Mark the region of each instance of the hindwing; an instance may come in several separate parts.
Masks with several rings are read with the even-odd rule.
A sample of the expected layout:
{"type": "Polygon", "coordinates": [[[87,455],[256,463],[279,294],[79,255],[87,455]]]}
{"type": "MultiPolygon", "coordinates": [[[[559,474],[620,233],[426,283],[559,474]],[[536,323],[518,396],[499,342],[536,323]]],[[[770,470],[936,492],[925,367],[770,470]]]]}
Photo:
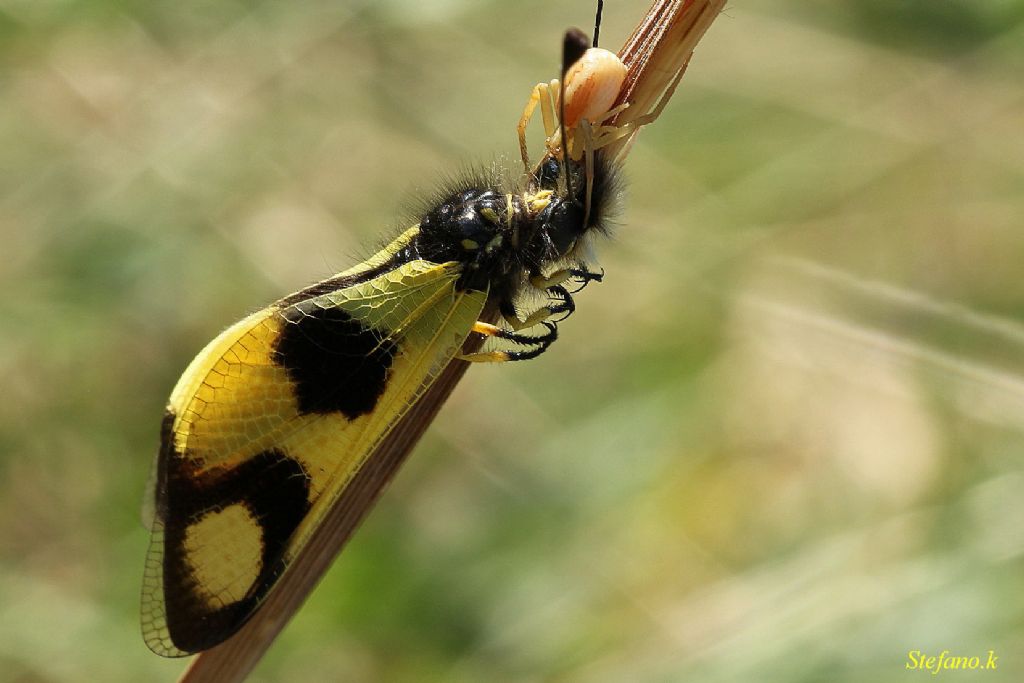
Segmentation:
{"type": "Polygon", "coordinates": [[[143,632],[150,649],[165,656],[185,655],[212,647],[236,632],[261,603],[292,559],[299,553],[326,510],[345,493],[346,487],[380,442],[458,352],[483,308],[487,293],[457,288],[461,266],[416,260],[388,268],[380,254],[367,267],[343,274],[250,315],[218,336],[193,360],[171,395],[163,425],[154,494],[155,512],[143,588],[143,632]]]}

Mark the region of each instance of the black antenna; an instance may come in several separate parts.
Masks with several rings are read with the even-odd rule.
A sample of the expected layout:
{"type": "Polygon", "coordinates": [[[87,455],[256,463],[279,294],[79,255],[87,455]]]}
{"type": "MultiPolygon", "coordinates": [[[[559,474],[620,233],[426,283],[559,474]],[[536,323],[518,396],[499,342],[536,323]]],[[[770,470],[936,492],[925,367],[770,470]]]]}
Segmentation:
{"type": "Polygon", "coordinates": [[[596,14],[592,47],[598,47],[599,35],[602,18],[604,0],[598,0],[596,14]]]}
{"type": "Polygon", "coordinates": [[[588,40],[586,35],[578,29],[571,28],[566,31],[563,42],[563,55],[559,99],[559,114],[561,134],[563,165],[563,170],[566,180],[567,195],[571,200],[574,196],[572,190],[568,143],[565,122],[565,97],[566,77],[570,67],[578,61],[587,50],[588,40]]]}

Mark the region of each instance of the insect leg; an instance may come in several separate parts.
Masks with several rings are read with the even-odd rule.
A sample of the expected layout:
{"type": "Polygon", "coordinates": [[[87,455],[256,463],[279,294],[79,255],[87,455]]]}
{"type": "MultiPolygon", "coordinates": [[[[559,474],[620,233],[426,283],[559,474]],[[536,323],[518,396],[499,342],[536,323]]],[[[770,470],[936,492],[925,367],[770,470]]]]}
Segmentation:
{"type": "Polygon", "coordinates": [[[461,360],[472,362],[502,362],[533,359],[544,352],[557,338],[557,327],[554,323],[545,321],[541,323],[547,330],[544,334],[536,336],[524,335],[498,327],[492,324],[478,321],[473,327],[472,331],[485,336],[507,340],[524,347],[524,350],[502,351],[488,351],[465,354],[458,356],[461,360]]]}
{"type": "Polygon", "coordinates": [[[530,285],[545,292],[553,299],[552,303],[536,310],[521,320],[512,301],[503,301],[499,306],[499,312],[512,329],[508,330],[489,323],[477,322],[471,331],[485,336],[509,341],[525,348],[521,350],[505,351],[484,351],[458,356],[463,360],[474,362],[500,362],[531,359],[540,355],[557,339],[557,324],[576,311],[573,295],[591,282],[600,282],[605,274],[576,268],[566,268],[545,276],[538,274],[530,278],[530,285]],[[546,329],[545,333],[538,335],[519,334],[519,330],[527,329],[542,324],[546,329]],[[561,284],[573,279],[581,284],[571,291],[561,284]],[[562,314],[556,321],[550,318],[562,314]]]}
{"type": "Polygon", "coordinates": [[[560,284],[574,277],[574,270],[565,269],[556,272],[549,276],[536,275],[530,278],[530,285],[547,294],[557,301],[553,304],[541,307],[531,313],[524,318],[519,317],[513,305],[502,306],[500,310],[504,319],[513,330],[527,329],[548,320],[553,316],[562,313],[571,314],[575,309],[571,294],[560,284]]]}
{"type": "Polygon", "coordinates": [[[545,142],[546,150],[549,154],[553,154],[561,143],[561,133],[555,113],[558,107],[558,99],[561,86],[559,79],[553,79],[548,83],[539,85],[544,91],[540,102],[542,118],[545,132],[545,142]]]}
{"type": "Polygon", "coordinates": [[[590,282],[601,282],[604,276],[604,272],[597,273],[578,268],[569,268],[557,271],[546,277],[540,276],[535,276],[530,279],[531,285],[538,289],[546,290],[555,285],[562,284],[568,280],[573,279],[581,282],[581,286],[570,293],[577,293],[590,282]]]}
{"type": "Polygon", "coordinates": [[[545,144],[546,150],[550,151],[554,143],[553,139],[557,131],[554,112],[555,108],[554,93],[558,92],[559,80],[553,80],[548,83],[539,83],[534,86],[529,99],[524,109],[517,128],[520,150],[526,174],[531,174],[526,137],[526,129],[539,103],[540,106],[545,136],[545,144]]]}
{"type": "Polygon", "coordinates": [[[582,269],[572,268],[560,270],[548,276],[536,275],[529,280],[532,286],[547,293],[555,302],[550,305],[542,307],[521,319],[511,304],[503,304],[500,310],[503,317],[513,330],[527,329],[548,320],[557,314],[565,314],[555,322],[560,322],[576,311],[572,295],[580,291],[592,281],[599,282],[603,279],[604,273],[595,273],[582,269]],[[574,280],[580,283],[575,289],[569,290],[562,284],[570,280],[574,280]]]}
{"type": "Polygon", "coordinates": [[[575,303],[569,291],[561,285],[556,285],[551,287],[547,290],[550,296],[558,302],[553,305],[546,307],[550,315],[563,314],[558,319],[551,322],[556,323],[561,322],[570,316],[576,310],[575,303]]]}
{"type": "Polygon", "coordinates": [[[537,105],[541,100],[541,89],[545,84],[537,84],[533,89],[521,116],[517,129],[521,154],[524,165],[525,173],[530,174],[529,158],[526,137],[526,128],[533,115],[537,105]]]}
{"type": "Polygon", "coordinates": [[[584,119],[580,123],[580,129],[582,133],[583,143],[583,152],[585,159],[585,176],[586,180],[584,208],[584,220],[583,225],[588,227],[590,218],[594,175],[594,156],[595,152],[594,139],[591,133],[591,127],[589,121],[584,119]]]}
{"type": "Polygon", "coordinates": [[[600,273],[596,273],[581,269],[570,269],[569,271],[573,279],[579,282],[579,286],[575,289],[569,291],[569,293],[574,294],[581,291],[591,282],[602,282],[604,275],[603,268],[600,273]]]}

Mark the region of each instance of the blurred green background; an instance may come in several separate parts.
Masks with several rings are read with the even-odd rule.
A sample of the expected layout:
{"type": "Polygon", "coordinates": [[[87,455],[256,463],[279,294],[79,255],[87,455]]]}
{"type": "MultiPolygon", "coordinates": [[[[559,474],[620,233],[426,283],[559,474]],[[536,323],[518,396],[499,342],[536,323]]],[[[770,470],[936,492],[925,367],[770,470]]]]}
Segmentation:
{"type": "MultiPolygon", "coordinates": [[[[629,188],[616,238],[601,247],[607,282],[587,288],[559,343],[535,362],[472,369],[377,509],[253,676],[255,681],[904,681],[930,674],[905,670],[909,650],[999,655],[999,671],[946,678],[1024,681],[1024,2],[1007,0],[866,0],[830,3],[766,0],[732,5],[710,30],[665,117],[642,135],[629,160],[629,188]]],[[[516,155],[514,126],[533,82],[554,76],[562,29],[592,23],[592,2],[486,1],[0,0],[0,681],[173,680],[186,663],[152,656],[138,635],[138,595],[147,537],[139,512],[165,399],[190,357],[223,327],[267,302],[352,264],[402,225],[402,206],[456,168],[516,155]]],[[[648,3],[609,2],[604,44],[619,46],[648,3]]]]}

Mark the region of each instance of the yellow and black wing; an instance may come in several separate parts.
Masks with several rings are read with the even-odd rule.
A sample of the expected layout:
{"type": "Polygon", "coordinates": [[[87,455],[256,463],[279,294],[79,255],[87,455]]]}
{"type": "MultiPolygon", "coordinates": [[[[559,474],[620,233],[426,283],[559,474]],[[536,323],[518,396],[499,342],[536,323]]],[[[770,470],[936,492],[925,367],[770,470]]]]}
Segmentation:
{"type": "Polygon", "coordinates": [[[299,553],[325,512],[340,496],[381,440],[429,386],[462,346],[485,304],[486,292],[459,289],[460,264],[415,260],[399,264],[393,257],[415,228],[379,254],[353,270],[283,300],[238,322],[211,342],[189,366],[171,395],[164,421],[156,469],[154,517],[143,586],[142,627],[147,645],[158,654],[175,657],[215,646],[239,629],[258,607],[292,559],[299,553]]]}

